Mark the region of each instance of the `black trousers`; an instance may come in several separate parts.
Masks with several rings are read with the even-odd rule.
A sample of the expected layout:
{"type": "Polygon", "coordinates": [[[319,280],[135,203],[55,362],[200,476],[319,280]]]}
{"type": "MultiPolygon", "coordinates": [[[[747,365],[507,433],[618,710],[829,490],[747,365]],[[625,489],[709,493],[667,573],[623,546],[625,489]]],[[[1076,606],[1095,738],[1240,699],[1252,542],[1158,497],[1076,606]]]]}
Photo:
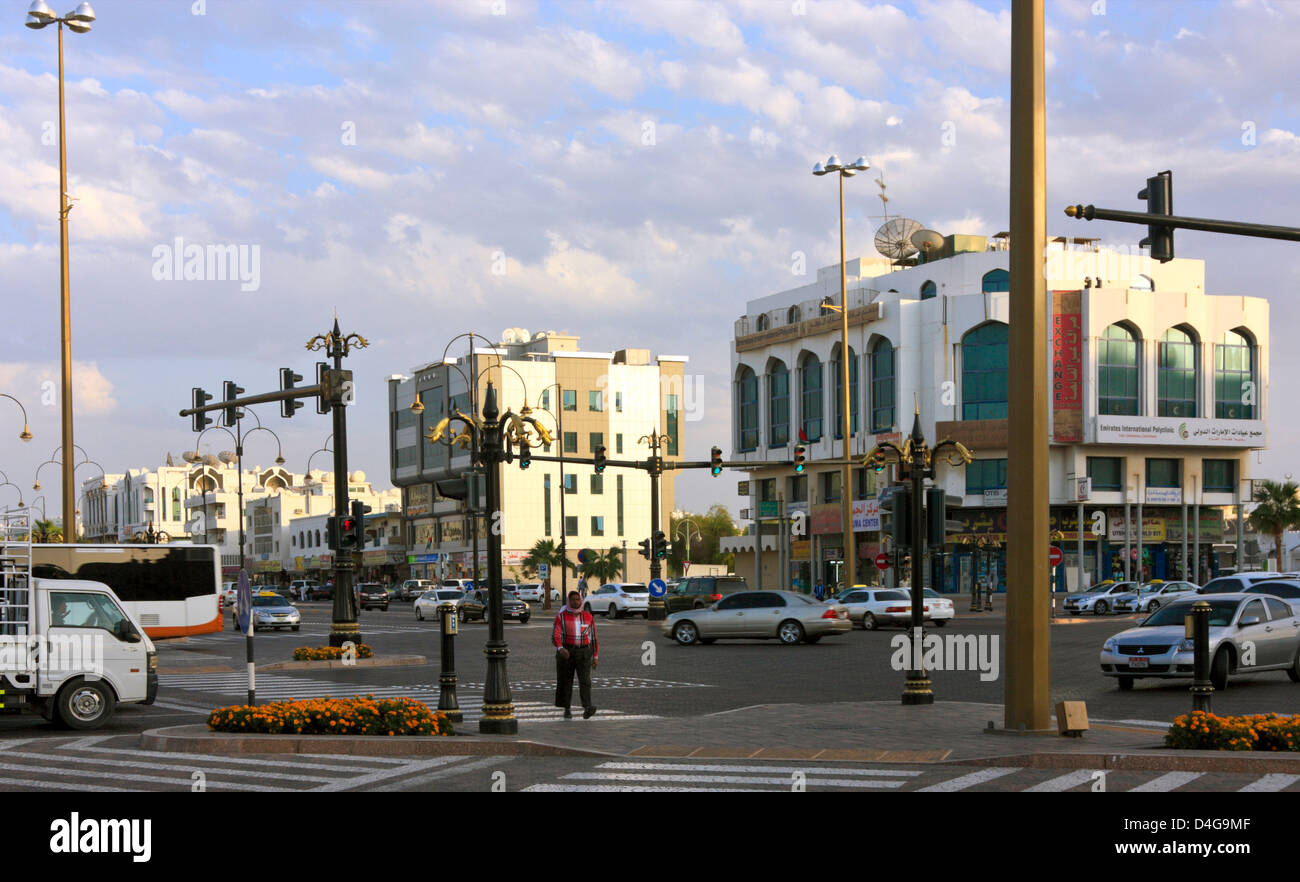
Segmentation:
{"type": "Polygon", "coordinates": [[[571,707],[574,673],[578,674],[579,694],[583,709],[592,706],[591,691],[592,647],[568,647],[568,659],[556,652],[557,672],[556,706],[566,708],[571,707]]]}

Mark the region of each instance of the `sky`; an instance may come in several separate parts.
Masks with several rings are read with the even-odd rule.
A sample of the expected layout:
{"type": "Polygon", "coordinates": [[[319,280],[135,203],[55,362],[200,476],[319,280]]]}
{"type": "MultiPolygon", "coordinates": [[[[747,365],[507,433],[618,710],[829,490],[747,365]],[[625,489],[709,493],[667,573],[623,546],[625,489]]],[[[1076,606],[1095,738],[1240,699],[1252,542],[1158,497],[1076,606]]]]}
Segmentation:
{"type": "MultiPolygon", "coordinates": [[[[196,385],[216,393],[227,378],[254,392],[276,390],[281,366],[313,379],[316,357],[304,344],[338,320],[371,343],[348,358],[358,390],[348,421],[351,466],[389,487],[385,378],[438,358],[452,337],[470,330],[495,339],[510,326],[577,334],[591,351],[637,347],[686,356],[703,392],[684,425],[686,457],[705,460],[713,443],[730,450],[729,342],[747,300],[793,287],[791,254],[804,251],[810,268],[839,261],[835,186],[808,173],[826,155],[866,156],[888,183],[892,209],[940,231],[989,235],[1007,228],[1010,2],[920,0],[914,3],[654,0],[401,2],[99,1],[90,34],[65,33],[75,440],[107,473],[150,467],[195,445],[189,421],[178,416],[196,385]],[[177,271],[177,244],[238,257],[232,273],[177,271]]],[[[1300,217],[1299,1],[1047,0],[1048,232],[1129,246],[1146,233],[1137,227],[1067,220],[1060,208],[1078,202],[1141,211],[1136,195],[1149,174],[1173,168],[1177,213],[1288,225],[1300,217]]],[[[0,389],[24,403],[35,439],[22,443],[19,408],[0,399],[0,469],[28,501],[42,495],[51,516],[59,509],[59,468],[37,469],[60,445],[57,61],[55,28],[30,31],[16,2],[0,22],[0,284],[5,304],[0,389]]],[[[1300,349],[1286,346],[1300,274],[1293,244],[1178,231],[1176,255],[1206,260],[1207,293],[1265,296],[1272,306],[1270,449],[1258,454],[1255,476],[1283,478],[1300,437],[1300,410],[1290,408],[1286,390],[1300,378],[1300,349]]],[[[263,404],[259,417],[280,436],[288,467],[299,472],[331,430],[310,404],[290,420],[263,404]]],[[[848,253],[869,255],[880,212],[875,187],[865,180],[846,194],[848,253]]],[[[718,499],[738,509],[734,483],[698,472],[678,478],[678,505],[700,511],[718,499]]],[[[249,440],[245,462],[269,464],[276,454],[269,435],[249,440]]],[[[213,453],[233,446],[223,432],[209,432],[202,448],[213,453]]],[[[14,488],[0,486],[0,505],[17,502],[14,488]]]]}

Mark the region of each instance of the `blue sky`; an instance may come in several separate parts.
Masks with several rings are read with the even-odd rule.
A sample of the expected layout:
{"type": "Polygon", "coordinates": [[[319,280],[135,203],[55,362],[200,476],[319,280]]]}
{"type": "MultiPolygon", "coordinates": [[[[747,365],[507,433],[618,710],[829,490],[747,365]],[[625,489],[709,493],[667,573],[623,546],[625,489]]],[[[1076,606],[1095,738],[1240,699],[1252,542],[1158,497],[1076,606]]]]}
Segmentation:
{"type": "MultiPolygon", "coordinates": [[[[251,390],[274,388],[281,365],[312,373],[304,342],[339,318],[375,344],[352,359],[362,390],[352,418],[354,464],[387,485],[385,377],[433,358],[453,335],[470,328],[493,337],[510,325],[578,333],[592,350],[636,346],[692,357],[688,369],[705,377],[703,419],[686,424],[688,457],[701,459],[729,438],[728,339],[746,300],[789,287],[789,254],[802,249],[816,267],[838,259],[834,198],[807,173],[826,154],[867,155],[888,180],[893,208],[946,232],[993,233],[1006,228],[1010,3],[921,0],[915,3],[651,0],[548,4],[501,0],[438,3],[224,2],[121,2],[101,1],[91,34],[66,34],[74,335],[78,442],[111,471],[149,466],[193,443],[187,422],[176,417],[196,383],[213,390],[228,376],[251,390]],[[153,250],[179,236],[192,243],[259,246],[260,287],[244,292],[236,281],[155,281],[153,250]],[[507,273],[491,273],[494,254],[505,253],[507,273]]],[[[1290,87],[1300,79],[1300,3],[1048,0],[1049,231],[1132,243],[1138,230],[1069,223],[1056,209],[1073,201],[1139,209],[1135,194],[1148,174],[1174,167],[1179,212],[1294,224],[1300,169],[1300,111],[1290,87]]],[[[58,406],[42,403],[41,383],[58,376],[57,150],[47,136],[56,112],[54,32],[27,30],[14,9],[0,24],[0,265],[10,306],[0,387],[26,402],[37,441],[0,440],[0,467],[24,487],[58,441],[58,406]]],[[[1296,321],[1293,245],[1179,232],[1178,255],[1206,259],[1208,291],[1269,296],[1276,340],[1296,321]]],[[[296,469],[330,431],[307,407],[290,422],[263,408],[296,469]]],[[[1260,472],[1285,472],[1300,424],[1273,395],[1272,450],[1261,454],[1260,472]]],[[[869,186],[848,195],[850,253],[868,253],[879,206],[869,186]]],[[[1281,346],[1270,354],[1275,393],[1300,376],[1298,357],[1281,346]]],[[[679,482],[679,501],[703,508],[721,486],[694,475],[679,482]]],[[[59,493],[46,468],[46,499],[59,493]]]]}

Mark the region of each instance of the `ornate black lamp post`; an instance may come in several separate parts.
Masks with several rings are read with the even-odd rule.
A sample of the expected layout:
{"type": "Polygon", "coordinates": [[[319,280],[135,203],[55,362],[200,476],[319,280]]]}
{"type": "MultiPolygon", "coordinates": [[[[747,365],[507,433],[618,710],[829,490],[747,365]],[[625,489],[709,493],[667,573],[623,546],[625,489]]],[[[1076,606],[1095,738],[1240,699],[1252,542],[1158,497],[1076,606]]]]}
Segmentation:
{"type": "MultiPolygon", "coordinates": [[[[961,443],[949,440],[941,441],[932,450],[926,443],[920,426],[919,408],[915,414],[912,433],[901,448],[889,442],[877,444],[867,455],[862,464],[879,472],[888,464],[894,463],[900,466],[900,479],[907,478],[910,482],[910,518],[912,605],[912,667],[907,671],[902,700],[905,705],[932,704],[934,700],[930,680],[922,662],[924,603],[923,582],[926,540],[926,520],[924,506],[924,480],[935,476],[934,458],[942,452],[952,466],[971,462],[970,453],[961,443]]],[[[905,515],[897,503],[894,510],[896,517],[905,515]]]]}
{"type": "Polygon", "coordinates": [[[509,683],[506,660],[510,652],[504,637],[502,609],[501,556],[501,519],[500,464],[514,462],[514,446],[531,446],[529,426],[535,431],[543,444],[552,443],[550,433],[530,415],[526,404],[524,411],[517,415],[508,410],[503,414],[498,410],[496,386],[490,380],[486,387],[481,420],[458,409],[431,429],[426,437],[433,443],[440,441],[453,419],[465,427],[450,442],[474,449],[475,463],[483,469],[485,477],[486,515],[490,527],[487,532],[488,555],[489,637],[484,651],[488,664],[482,717],[479,723],[480,732],[486,734],[516,734],[518,730],[509,683]]]}

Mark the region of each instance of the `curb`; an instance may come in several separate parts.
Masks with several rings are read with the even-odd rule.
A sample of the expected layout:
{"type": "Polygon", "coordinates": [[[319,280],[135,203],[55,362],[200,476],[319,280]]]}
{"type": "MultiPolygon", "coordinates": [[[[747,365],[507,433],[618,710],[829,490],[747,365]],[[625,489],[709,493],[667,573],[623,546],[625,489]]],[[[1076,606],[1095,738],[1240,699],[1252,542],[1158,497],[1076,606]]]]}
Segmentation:
{"type": "Polygon", "coordinates": [[[1225,773],[1300,773],[1300,758],[1284,754],[1253,754],[1246,752],[1191,751],[1160,749],[1139,753],[1037,753],[951,760],[944,765],[963,765],[1052,769],[1073,769],[1216,772],[1225,773]]]}
{"type": "Polygon", "coordinates": [[[338,669],[357,667],[383,667],[428,664],[426,657],[417,655],[407,655],[405,656],[379,656],[363,659],[356,659],[348,663],[340,659],[279,662],[255,666],[258,671],[338,669]]]}
{"type": "Polygon", "coordinates": [[[355,756],[414,757],[455,755],[564,756],[607,758],[622,758],[621,754],[549,744],[543,742],[503,740],[496,736],[406,736],[396,737],[372,736],[286,735],[217,733],[200,724],[149,729],[141,734],[139,744],[142,749],[166,752],[230,755],[261,754],[338,754],[355,756]]]}

